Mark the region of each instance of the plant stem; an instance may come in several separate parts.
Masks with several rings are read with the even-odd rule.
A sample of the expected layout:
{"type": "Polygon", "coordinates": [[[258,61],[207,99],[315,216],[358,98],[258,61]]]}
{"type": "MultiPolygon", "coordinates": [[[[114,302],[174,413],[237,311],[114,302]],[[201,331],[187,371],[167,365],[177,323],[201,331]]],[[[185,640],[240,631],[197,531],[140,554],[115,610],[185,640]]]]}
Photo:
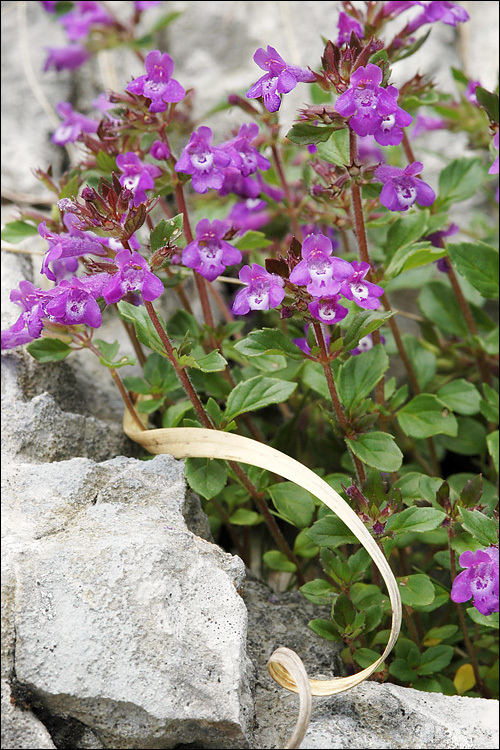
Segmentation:
{"type": "MultiPolygon", "coordinates": [[[[321,356],[319,360],[322,366],[335,412],[344,436],[352,438],[355,437],[349,425],[342,408],[334,380],[323,334],[320,323],[314,321],[313,327],[317,343],[320,349],[321,356]]],[[[356,468],[359,482],[365,481],[366,476],[362,462],[353,452],[352,455],[356,468]]]]}
{"type": "MultiPolygon", "coordinates": [[[[463,635],[466,648],[473,670],[477,686],[483,698],[492,698],[491,692],[482,679],[480,674],[475,652],[469,637],[465,616],[461,604],[454,602],[459,618],[461,628],[463,635]]],[[[452,529],[448,527],[448,544],[450,559],[450,569],[452,580],[456,578],[457,573],[456,564],[456,554],[451,545],[451,541],[453,533],[452,529]]]]}
{"type": "Polygon", "coordinates": [[[295,237],[299,242],[303,242],[303,233],[298,220],[295,209],[291,192],[286,178],[278,148],[274,141],[271,146],[274,164],[289,207],[288,211],[295,237]]]}
{"type": "MultiPolygon", "coordinates": [[[[158,318],[151,302],[145,301],[146,310],[163,344],[180,382],[197,413],[203,426],[208,429],[215,429],[204,408],[184,368],[180,367],[175,356],[173,348],[167,333],[158,318]]],[[[301,573],[298,561],[282,534],[274,518],[267,507],[263,495],[258,491],[238,464],[232,461],[227,462],[249,493],[262,514],[271,533],[280,548],[289,560],[297,566],[297,577],[301,584],[305,583],[305,579],[301,573]]]]}
{"type": "Polygon", "coordinates": [[[124,327],[131,342],[140,365],[143,367],[146,361],[146,357],[143,350],[141,345],[136,335],[134,326],[127,321],[120,317],[123,327],[124,327]]]}
{"type": "MultiPolygon", "coordinates": [[[[449,261],[447,261],[447,272],[451,285],[464,317],[467,326],[471,336],[478,337],[478,329],[470,307],[464,295],[453,267],[449,261]]],[[[476,354],[483,383],[490,384],[491,380],[489,370],[484,351],[477,349],[476,354]]]]}

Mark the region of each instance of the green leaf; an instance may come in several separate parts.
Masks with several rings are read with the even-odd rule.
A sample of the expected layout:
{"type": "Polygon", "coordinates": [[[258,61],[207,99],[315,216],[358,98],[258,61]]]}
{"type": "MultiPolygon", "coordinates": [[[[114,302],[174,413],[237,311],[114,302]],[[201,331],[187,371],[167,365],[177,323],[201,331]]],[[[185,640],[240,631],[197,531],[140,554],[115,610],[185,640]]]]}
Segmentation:
{"type": "Polygon", "coordinates": [[[375,431],[359,435],[356,440],[346,439],[346,442],[355,455],[364,463],[383,472],[392,472],[396,471],[402,466],[403,456],[392,435],[385,433],[375,431]]]}
{"type": "Polygon", "coordinates": [[[439,281],[431,281],[426,284],[420,293],[418,300],[418,305],[423,315],[435,324],[444,332],[453,336],[463,337],[467,337],[468,331],[463,315],[458,302],[451,288],[439,281]]]}
{"type": "Polygon", "coordinates": [[[234,349],[248,357],[255,357],[264,354],[275,354],[284,355],[291,359],[298,360],[303,360],[303,354],[299,348],[279,329],[264,328],[264,329],[253,331],[234,345],[234,349]]]}
{"type": "Polygon", "coordinates": [[[432,603],[435,597],[435,591],[432,582],[427,575],[421,574],[416,574],[397,579],[402,603],[409,606],[420,605],[428,605],[432,603]]]}
{"type": "Polygon", "coordinates": [[[109,154],[104,151],[100,151],[96,156],[96,160],[97,168],[103,172],[108,174],[112,172],[117,170],[116,161],[116,157],[109,154]]]}
{"type": "Polygon", "coordinates": [[[494,613],[488,616],[483,615],[474,607],[470,607],[466,609],[467,613],[472,620],[479,625],[483,625],[487,627],[498,629],[499,625],[499,613],[494,613]]]}
{"type": "Polygon", "coordinates": [[[295,538],[293,550],[296,555],[309,559],[317,556],[319,552],[319,547],[312,542],[306,533],[309,529],[302,529],[295,538]]]}
{"type": "Polygon", "coordinates": [[[420,675],[427,675],[442,671],[449,665],[453,657],[454,651],[453,646],[442,645],[438,645],[427,649],[427,650],[422,653],[420,665],[417,669],[417,673],[420,675]]]}
{"type": "Polygon", "coordinates": [[[492,423],[498,423],[499,419],[499,393],[487,384],[483,384],[483,390],[485,398],[480,400],[480,407],[481,413],[486,419],[492,423]]]}
{"type": "Polygon", "coordinates": [[[315,499],[313,495],[292,482],[285,481],[268,487],[268,491],[279,514],[293,525],[303,529],[310,524],[315,508],[315,499]]]}
{"type": "Polygon", "coordinates": [[[32,342],[26,347],[29,354],[41,363],[55,362],[64,360],[72,351],[69,345],[59,339],[47,338],[39,338],[32,342]]]}
{"type": "Polygon", "coordinates": [[[499,295],[499,252],[493,247],[483,242],[471,243],[467,241],[455,244],[447,244],[448,256],[458,272],[462,276],[484,297],[490,299],[497,299],[499,295]]]}
{"type": "Polygon", "coordinates": [[[462,525],[480,544],[487,546],[498,543],[498,539],[497,524],[493,519],[486,516],[481,512],[477,510],[468,510],[463,508],[459,508],[462,525]]]}
{"type": "Polygon", "coordinates": [[[419,339],[409,334],[403,334],[402,338],[404,346],[414,370],[419,385],[423,390],[430,383],[436,374],[437,368],[437,359],[434,353],[425,347],[419,339]]]}
{"type": "Polygon", "coordinates": [[[155,352],[164,357],[167,357],[164,347],[158,334],[144,306],[136,306],[122,300],[117,305],[120,316],[134,325],[139,341],[150,348],[155,352]]]}
{"type": "Polygon", "coordinates": [[[186,479],[192,489],[203,497],[208,500],[219,494],[225,486],[227,480],[228,470],[225,463],[217,459],[199,458],[188,458],[185,462],[185,469],[186,479]]]}
{"type": "Polygon", "coordinates": [[[150,414],[154,412],[160,408],[163,404],[165,400],[165,397],[161,397],[139,402],[137,409],[140,413],[150,414]]]}
{"type": "MultiPolygon", "coordinates": [[[[371,649],[365,648],[360,648],[355,651],[353,658],[355,662],[363,669],[368,667],[376,661],[381,655],[375,651],[371,649]]],[[[377,668],[376,673],[385,669],[385,662],[382,662],[380,666],[377,668]]]]}
{"type": "MultiPolygon", "coordinates": [[[[432,628],[426,633],[423,641],[424,645],[430,645],[426,642],[437,640],[442,641],[452,637],[458,632],[458,626],[451,624],[432,628]]],[[[432,645],[438,645],[437,643],[432,645]]]]}
{"type": "Polygon", "coordinates": [[[394,313],[366,310],[355,314],[347,330],[344,335],[344,347],[348,350],[355,348],[361,339],[376,330],[391,318],[394,313]]]}
{"type": "Polygon", "coordinates": [[[389,228],[385,245],[385,251],[387,260],[391,262],[398,250],[408,249],[412,245],[423,237],[426,231],[430,214],[428,210],[423,210],[398,217],[389,228]]]}
{"type": "Polygon", "coordinates": [[[175,240],[183,233],[183,214],[179,214],[168,220],[162,218],[150,233],[150,244],[151,252],[155,252],[167,245],[169,241],[175,240]]]}
{"type": "Polygon", "coordinates": [[[263,561],[270,569],[285,572],[296,572],[296,565],[285,556],[283,552],[276,550],[270,550],[263,555],[263,561]]]}
{"type": "Polygon", "coordinates": [[[156,353],[152,353],[148,357],[144,366],[144,376],[150,385],[153,392],[167,393],[180,387],[179,383],[172,364],[162,356],[156,353]]]}
{"type": "Polygon", "coordinates": [[[337,597],[333,606],[332,615],[332,619],[339,628],[340,630],[344,631],[347,627],[353,623],[356,615],[356,610],[349,598],[343,593],[337,597]]]}
{"type": "Polygon", "coordinates": [[[319,547],[327,547],[331,549],[344,544],[349,544],[356,543],[357,539],[346,524],[333,514],[330,514],[315,522],[312,527],[305,532],[310,540],[319,547]]]}
{"type": "Polygon", "coordinates": [[[434,508],[420,507],[412,506],[395,515],[391,516],[386,523],[386,531],[391,531],[391,533],[424,532],[438,528],[442,524],[446,517],[445,513],[434,508]]]}
{"type": "Polygon", "coordinates": [[[412,505],[417,501],[426,500],[431,504],[435,499],[436,493],[442,483],[441,478],[434,478],[419,472],[409,472],[397,481],[395,487],[400,490],[403,501],[408,505],[412,505]]]}
{"type": "Polygon", "coordinates": [[[180,309],[170,318],[169,317],[167,328],[170,336],[175,339],[182,340],[187,336],[191,342],[196,341],[200,335],[200,328],[196,319],[193,315],[184,310],[180,309]]]}
{"type": "Polygon", "coordinates": [[[26,222],[18,220],[5,224],[1,231],[1,238],[7,242],[12,244],[16,244],[28,237],[38,235],[38,227],[26,222]]]}
{"type": "Polygon", "coordinates": [[[425,242],[417,243],[410,247],[400,248],[395,254],[386,270],[383,278],[387,279],[393,278],[406,271],[433,263],[446,255],[446,250],[440,248],[436,248],[425,242]]]}
{"type": "Polygon", "coordinates": [[[299,590],[305,598],[315,604],[324,605],[332,604],[332,598],[336,596],[336,591],[328,582],[322,579],[315,579],[301,586],[299,590]]]}
{"type": "Polygon", "coordinates": [[[240,237],[234,240],[233,243],[240,251],[246,251],[262,249],[272,245],[272,241],[267,239],[263,232],[252,230],[248,230],[240,237]]]}
{"type": "Polygon", "coordinates": [[[485,337],[480,339],[480,343],[483,349],[489,354],[494,356],[499,354],[499,343],[500,339],[499,332],[499,327],[495,326],[485,337]]]}
{"type": "Polygon", "coordinates": [[[180,16],[182,15],[182,11],[172,11],[162,16],[155,22],[151,28],[150,33],[156,32],[167,27],[180,16]]]}
{"type": "Polygon", "coordinates": [[[447,436],[440,438],[441,443],[449,451],[463,455],[473,455],[482,454],[486,448],[486,429],[483,424],[470,417],[457,417],[458,427],[458,432],[456,437],[447,436]]]}
{"type": "Polygon", "coordinates": [[[341,636],[331,621],[324,619],[318,618],[310,621],[308,625],[312,631],[324,639],[338,642],[343,640],[341,636]]]}
{"type": "Polygon", "coordinates": [[[201,357],[194,357],[194,364],[192,365],[203,372],[209,373],[222,371],[226,369],[227,362],[221,354],[216,349],[211,352],[201,357]]]}
{"type": "Polygon", "coordinates": [[[324,400],[329,401],[331,398],[325,376],[321,364],[317,362],[306,361],[302,370],[301,379],[304,385],[319,394],[324,400]]]}
{"type": "Polygon", "coordinates": [[[499,431],[497,430],[487,436],[486,440],[489,452],[493,460],[497,474],[499,473],[499,431]]]}
{"type": "Polygon", "coordinates": [[[146,395],[151,393],[151,385],[141,378],[134,376],[127,376],[122,379],[124,384],[127,389],[135,393],[146,395]]]}
{"type": "Polygon", "coordinates": [[[326,142],[318,142],[318,156],[322,159],[338,166],[344,166],[350,164],[349,129],[345,128],[334,132],[326,142]]]}
{"type": "Polygon", "coordinates": [[[411,667],[404,659],[397,658],[390,664],[389,669],[389,673],[400,681],[406,683],[411,683],[415,679],[416,675],[415,671],[411,667]]]}
{"type": "Polygon", "coordinates": [[[315,144],[327,141],[335,130],[333,127],[317,126],[310,123],[295,123],[285,136],[294,143],[301,145],[315,144]]]}
{"type": "Polygon", "coordinates": [[[379,344],[368,351],[352,357],[342,366],[338,378],[338,387],[340,399],[345,407],[350,410],[370,394],[389,367],[389,359],[384,346],[379,344]]]}
{"type": "Polygon", "coordinates": [[[458,425],[455,417],[449,411],[446,405],[433,394],[421,394],[415,397],[397,412],[397,417],[400,427],[407,436],[422,439],[441,434],[456,436],[458,431],[458,425]]]}
{"type": "Polygon", "coordinates": [[[103,355],[98,359],[102,365],[113,369],[117,369],[128,365],[132,366],[136,364],[136,360],[125,355],[124,355],[118,360],[114,360],[119,350],[119,342],[117,341],[110,344],[100,339],[95,339],[94,342],[97,348],[103,355]]]}
{"type": "Polygon", "coordinates": [[[254,526],[259,524],[263,522],[264,518],[258,513],[254,511],[248,509],[242,508],[238,508],[229,518],[230,523],[234,525],[247,526],[254,526]]]}
{"type": "Polygon", "coordinates": [[[472,196],[480,189],[484,180],[485,171],[478,159],[474,158],[459,158],[454,160],[442,170],[439,179],[439,193],[438,202],[447,203],[457,203],[463,201],[472,196]]]}
{"type": "Polygon", "coordinates": [[[239,415],[247,412],[257,410],[273,404],[281,403],[287,400],[297,387],[297,383],[292,383],[277,379],[256,376],[240,383],[235,387],[228,397],[225,415],[226,422],[229,422],[239,415]]]}
{"type": "Polygon", "coordinates": [[[479,412],[481,400],[481,396],[475,386],[464,379],[457,379],[447,384],[439,389],[436,397],[441,401],[451,410],[463,415],[473,415],[479,412]]]}
{"type": "Polygon", "coordinates": [[[162,428],[170,428],[177,427],[189,412],[194,412],[193,406],[190,401],[184,400],[186,401],[181,401],[167,408],[162,417],[162,428]]]}
{"type": "Polygon", "coordinates": [[[481,86],[477,86],[475,90],[476,97],[479,104],[487,113],[491,121],[492,122],[498,125],[500,121],[499,118],[499,98],[498,94],[490,92],[481,86]]]}

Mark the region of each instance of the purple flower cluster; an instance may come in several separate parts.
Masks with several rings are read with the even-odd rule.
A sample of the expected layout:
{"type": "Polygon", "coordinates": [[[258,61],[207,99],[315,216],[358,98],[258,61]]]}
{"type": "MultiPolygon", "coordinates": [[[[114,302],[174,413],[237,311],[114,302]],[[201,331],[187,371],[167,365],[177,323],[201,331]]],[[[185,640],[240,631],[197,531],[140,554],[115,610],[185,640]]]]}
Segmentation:
{"type": "Polygon", "coordinates": [[[384,185],[380,197],[381,204],[392,211],[407,211],[415,202],[421,206],[430,206],[434,201],[436,196],[431,187],[418,177],[424,166],[421,162],[414,162],[403,169],[396,167],[383,165],[378,167],[374,173],[375,178],[381,181],[384,185]]]}
{"type": "MultiPolygon", "coordinates": [[[[436,0],[429,0],[425,2],[416,3],[424,7],[422,13],[409,22],[406,28],[407,33],[411,34],[424,25],[434,23],[440,21],[444,23],[455,27],[460,23],[465,22],[469,20],[469,16],[466,10],[459,5],[448,1],[436,0]]],[[[410,3],[405,4],[410,6],[410,3]]]]}
{"type": "Polygon", "coordinates": [[[310,70],[287,64],[275,49],[268,45],[266,50],[259,48],[255,53],[253,59],[260,68],[266,72],[246,93],[246,98],[254,98],[263,97],[265,107],[270,112],[277,112],[281,105],[281,95],[288,93],[294,89],[298,82],[314,82],[316,78],[315,74],[310,70]]]}
{"type": "Polygon", "coordinates": [[[62,121],[53,134],[51,138],[52,142],[62,147],[68,143],[74,143],[84,133],[95,133],[99,127],[99,122],[91,118],[86,117],[75,111],[69,102],[59,102],[56,107],[57,112],[62,119],[62,121]]]}
{"type": "Polygon", "coordinates": [[[460,555],[459,564],[464,570],[455,577],[452,587],[451,598],[454,602],[461,603],[465,602],[472,598],[475,608],[482,614],[486,616],[499,611],[499,548],[492,546],[475,552],[467,551],[460,555]]]}
{"type": "Polygon", "coordinates": [[[262,155],[253,144],[259,133],[258,126],[252,123],[242,125],[236,137],[216,147],[212,145],[213,134],[209,127],[203,126],[193,133],[175,166],[176,171],[192,175],[192,188],[199,193],[206,193],[209,188],[219,190],[221,195],[234,193],[242,198],[256,199],[264,189],[260,176],[252,177],[258,170],[267,170],[271,166],[269,160],[262,155]]]}
{"type": "Polygon", "coordinates": [[[208,280],[213,281],[224,271],[226,267],[241,262],[242,256],[240,251],[223,239],[227,229],[227,223],[217,220],[211,222],[207,219],[203,219],[196,226],[196,239],[187,245],[182,252],[182,263],[186,266],[194,269],[208,280]]]}
{"type": "MultiPolygon", "coordinates": [[[[371,267],[365,262],[348,262],[332,254],[333,250],[332,242],[323,234],[317,233],[306,236],[302,246],[302,259],[291,271],[289,281],[298,286],[305,286],[307,292],[312,298],[308,305],[311,315],[325,324],[332,325],[344,319],[348,313],[348,309],[340,303],[341,295],[365,309],[375,309],[379,307],[379,298],[383,293],[383,288],[365,279],[371,267]]],[[[237,293],[232,310],[237,314],[245,314],[251,310],[267,309],[278,306],[284,298],[284,281],[277,275],[269,273],[255,263],[251,270],[248,265],[240,273],[240,279],[249,287],[237,293]]]]}
{"type": "Polygon", "coordinates": [[[51,232],[47,229],[46,222],[42,222],[38,227],[39,235],[49,243],[49,248],[45,254],[42,262],[41,273],[51,280],[57,282],[66,276],[68,271],[75,272],[78,265],[77,258],[86,255],[94,255],[103,256],[107,255],[108,250],[102,243],[101,239],[92,234],[83,232],[77,228],[78,219],[73,214],[64,214],[63,222],[68,231],[64,233],[58,234],[51,232]]]}
{"type": "Polygon", "coordinates": [[[127,85],[126,90],[136,95],[141,95],[151,100],[149,111],[155,113],[166,111],[168,103],[180,102],[186,94],[185,90],[172,76],[174,65],[171,57],[166,53],[162,53],[157,49],[148,54],[145,60],[146,74],[134,79],[127,85]]]}
{"type": "Polygon", "coordinates": [[[397,105],[398,89],[392,85],[386,89],[381,86],[383,75],[381,69],[376,65],[370,63],[365,67],[361,66],[354,72],[350,79],[351,87],[336,100],[335,107],[336,111],[344,117],[350,117],[349,125],[355,133],[360,136],[373,135],[379,145],[398,145],[403,137],[402,128],[408,126],[414,118],[397,105]]]}
{"type": "MultiPolygon", "coordinates": [[[[92,0],[76,0],[71,11],[59,17],[59,21],[65,29],[67,37],[70,42],[68,46],[57,48],[47,47],[48,54],[44,66],[44,70],[54,67],[58,71],[65,69],[73,70],[79,67],[91,57],[91,52],[79,41],[88,35],[93,27],[112,26],[114,22],[111,15],[103,8],[101,4],[92,0]]],[[[55,13],[55,3],[44,2],[43,6],[48,13],[55,13]]]]}
{"type": "Polygon", "coordinates": [[[118,167],[123,174],[120,178],[120,184],[127,189],[133,194],[133,204],[136,206],[147,201],[147,196],[145,191],[154,188],[154,178],[161,175],[161,169],[157,166],[141,162],[138,156],[133,152],[129,152],[117,156],[116,162],[118,167]]]}

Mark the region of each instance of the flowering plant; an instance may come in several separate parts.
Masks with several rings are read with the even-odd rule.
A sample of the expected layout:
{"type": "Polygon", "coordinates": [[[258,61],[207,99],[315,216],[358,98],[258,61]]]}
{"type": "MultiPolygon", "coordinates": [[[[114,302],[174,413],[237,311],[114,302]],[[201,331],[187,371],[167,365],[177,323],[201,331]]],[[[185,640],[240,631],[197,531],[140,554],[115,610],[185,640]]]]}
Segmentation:
{"type": "MultiPolygon", "coordinates": [[[[498,95],[454,70],[458,99],[440,91],[431,79],[417,74],[398,89],[390,82],[398,61],[411,56],[426,40],[414,33],[439,21],[455,26],[468,20],[464,9],[451,2],[367,2],[363,10],[344,1],[334,41],[327,41],[321,61],[304,68],[288,64],[272,46],[257,49],[253,60],[264,73],[243,95],[231,94],[223,105],[240,111],[244,121],[224,140],[209,125],[192,123],[190,100],[167,51],[152,50],[143,58],[145,73],[129,82],[124,91],[109,91],[99,119],[78,114],[68,102],[57,105],[62,123],[52,138],[56,145],[80,144],[80,161],[59,177],[39,169],[38,176],[55,196],[53,212],[43,218],[28,209],[1,233],[11,243],[37,232],[48,244],[41,271],[53,286],[23,281],[10,297],[21,310],[15,323],[2,333],[2,350],[23,346],[40,362],[60,361],[82,348],[95,355],[117,384],[140,440],[148,421],[157,428],[193,427],[245,436],[301,460],[349,503],[394,571],[403,607],[404,629],[392,656],[380,665],[374,677],[430,691],[486,697],[499,694],[494,634],[498,624],[498,510],[495,489],[498,473],[498,327],[493,320],[498,288],[494,175],[498,173],[498,95]],[[422,133],[437,129],[466,133],[469,154],[448,161],[437,176],[426,168],[422,133]],[[280,129],[279,112],[284,97],[299,85],[309,102],[286,133],[280,129]],[[129,344],[94,337],[109,314],[121,317],[135,355],[118,353],[129,344]],[[389,40],[386,24],[414,6],[418,12],[389,40]],[[462,209],[482,190],[478,217],[462,209]],[[163,320],[161,304],[175,298],[177,309],[163,320]],[[136,365],[141,371],[121,377],[118,370],[136,365]],[[418,326],[404,333],[407,318],[418,326]]],[[[342,653],[348,674],[378,659],[388,639],[389,606],[377,571],[349,527],[307,491],[265,469],[245,469],[235,461],[194,457],[186,459],[186,479],[203,500],[214,536],[270,581],[297,587],[309,601],[330,607],[330,618],[314,618],[309,625],[319,637],[346,644],[342,653]],[[264,554],[256,561],[248,530],[261,538],[264,554]]],[[[129,44],[142,54],[133,33],[142,12],[157,3],[135,3],[131,24],[121,23],[95,2],[43,3],[64,25],[70,46],[49,52],[46,67],[73,69],[85,63],[100,45],[129,44]]]]}

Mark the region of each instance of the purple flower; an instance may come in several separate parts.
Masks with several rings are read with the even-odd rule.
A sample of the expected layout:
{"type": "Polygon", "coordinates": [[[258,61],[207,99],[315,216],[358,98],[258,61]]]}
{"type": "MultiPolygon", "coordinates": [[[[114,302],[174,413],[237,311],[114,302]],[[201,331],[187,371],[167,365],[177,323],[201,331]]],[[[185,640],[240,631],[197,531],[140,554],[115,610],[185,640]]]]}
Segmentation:
{"type": "Polygon", "coordinates": [[[220,190],[224,181],[224,169],[230,165],[231,157],[223,149],[211,146],[212,132],[208,126],[202,126],[192,134],[189,142],[182,152],[181,156],[175,165],[175,171],[192,175],[192,185],[194,190],[199,193],[206,193],[209,188],[220,190]]]}
{"type": "Polygon", "coordinates": [[[416,202],[422,206],[430,206],[434,201],[436,196],[431,187],[417,176],[423,170],[423,164],[419,162],[414,162],[403,169],[391,166],[380,166],[375,171],[374,176],[384,184],[380,197],[381,204],[392,211],[405,211],[416,202]]]}
{"type": "MultiPolygon", "coordinates": [[[[488,174],[499,174],[499,158],[498,154],[495,160],[488,170],[488,174]]],[[[495,149],[499,150],[499,139],[500,131],[497,131],[493,139],[493,144],[495,149]]]]}
{"type": "Polygon", "coordinates": [[[51,139],[54,144],[61,146],[74,142],[84,133],[95,133],[100,123],[73,110],[72,105],[68,102],[59,102],[56,107],[58,114],[63,120],[53,133],[51,139]]]}
{"type": "Polygon", "coordinates": [[[136,10],[141,11],[141,12],[151,7],[158,6],[162,0],[136,0],[134,3],[136,10]]]}
{"type": "Polygon", "coordinates": [[[232,208],[228,218],[234,228],[242,232],[249,230],[258,230],[269,222],[271,217],[267,207],[267,203],[263,200],[250,198],[244,201],[236,203],[232,208]]]}
{"type": "Polygon", "coordinates": [[[342,284],[340,288],[340,293],[348,299],[355,302],[358,306],[367,309],[377,309],[380,305],[379,298],[384,292],[383,288],[364,279],[371,269],[368,263],[355,261],[350,264],[354,272],[342,284]]]}
{"type": "Polygon", "coordinates": [[[150,271],[148,263],[139,253],[123,250],[117,254],[114,261],[119,270],[110,279],[103,290],[102,296],[107,304],[116,303],[130,292],[140,292],[144,300],[153,301],[163,293],[164,289],[162,281],[150,271]]]}
{"type": "Polygon", "coordinates": [[[246,314],[251,310],[266,310],[277,307],[282,301],[285,295],[284,286],[284,280],[278,275],[269,273],[259,264],[253,263],[251,267],[247,265],[242,268],[239,273],[239,279],[247,284],[247,288],[238,291],[235,297],[233,304],[232,309],[235,314],[246,314]]]}
{"type": "Polygon", "coordinates": [[[446,24],[451,25],[456,27],[460,22],[465,22],[469,20],[469,16],[466,10],[457,4],[448,1],[434,0],[425,3],[423,2],[417,3],[424,7],[423,12],[407,24],[406,29],[407,34],[411,34],[423,25],[441,21],[446,24]]]}
{"type": "Polygon", "coordinates": [[[60,281],[55,268],[49,264],[60,261],[79,257],[91,254],[101,256],[107,255],[107,251],[101,242],[96,237],[77,229],[78,219],[72,214],[65,214],[62,221],[68,229],[68,233],[57,234],[49,232],[44,221],[38,227],[39,235],[49,243],[49,247],[42,261],[41,273],[47,276],[51,281],[60,281]]]}
{"type": "Polygon", "coordinates": [[[127,85],[126,90],[134,94],[143,96],[151,100],[149,111],[155,113],[165,111],[168,103],[181,101],[185,95],[185,90],[176,80],[171,78],[174,68],[174,64],[170,56],[166,53],[161,54],[160,50],[154,50],[147,55],[145,62],[146,74],[134,79],[127,85]]]}
{"type": "Polygon", "coordinates": [[[45,11],[49,13],[54,13],[56,8],[56,0],[41,0],[41,3],[45,11]]]}
{"type": "Polygon", "coordinates": [[[13,325],[8,329],[1,332],[1,350],[9,349],[26,344],[40,337],[43,326],[43,319],[47,317],[45,309],[45,303],[50,300],[50,294],[40,288],[36,288],[30,281],[20,281],[19,290],[13,290],[10,295],[10,301],[22,308],[21,314],[13,325]]]}
{"type": "Polygon", "coordinates": [[[158,160],[167,160],[170,156],[170,150],[167,144],[161,141],[155,140],[150,149],[150,153],[152,157],[158,160]]]}
{"type": "Polygon", "coordinates": [[[220,191],[220,195],[226,195],[232,192],[244,198],[257,198],[261,191],[260,184],[249,176],[260,170],[268,170],[271,165],[269,160],[265,157],[252,145],[259,133],[258,126],[254,123],[242,125],[236,137],[220,145],[220,148],[230,156],[231,162],[224,171],[224,181],[220,191]]]}
{"type": "Polygon", "coordinates": [[[390,0],[384,3],[383,10],[383,15],[386,17],[395,17],[407,9],[415,5],[419,5],[421,4],[420,0],[415,1],[411,0],[410,1],[404,0],[390,0]]]}
{"type": "Polygon", "coordinates": [[[116,161],[118,167],[123,173],[119,180],[121,185],[132,192],[134,197],[133,202],[135,207],[147,201],[147,197],[145,190],[154,188],[154,178],[161,175],[161,170],[157,167],[153,165],[141,162],[138,157],[134,152],[128,152],[124,155],[118,154],[116,161]]]}
{"type": "Polygon", "coordinates": [[[441,118],[434,118],[429,116],[418,114],[411,134],[412,140],[417,138],[424,132],[430,132],[435,130],[446,129],[447,126],[445,121],[441,118]]]}
{"type": "Polygon", "coordinates": [[[460,231],[459,226],[452,222],[447,230],[443,230],[437,231],[426,236],[422,239],[429,241],[432,246],[439,248],[444,248],[444,238],[455,235],[460,231]]]}
{"type": "Polygon", "coordinates": [[[66,70],[75,70],[88,60],[92,55],[84,46],[77,44],[73,44],[65,47],[58,48],[46,47],[48,54],[44,64],[43,70],[46,71],[52,67],[57,71],[66,70]]]}
{"type": "Polygon", "coordinates": [[[242,258],[241,252],[231,244],[224,240],[224,236],[227,230],[227,223],[217,220],[211,222],[207,219],[203,219],[196,226],[196,239],[185,247],[182,253],[182,264],[194,269],[208,280],[213,281],[225,270],[226,266],[233,265],[241,262],[242,258]]]}
{"type": "Polygon", "coordinates": [[[339,32],[336,44],[337,46],[341,46],[345,43],[349,43],[352,31],[360,39],[362,39],[364,35],[364,29],[357,21],[343,12],[340,12],[339,19],[337,25],[339,32]]]}
{"type": "MultiPolygon", "coordinates": [[[[359,341],[357,346],[349,352],[352,355],[357,355],[370,350],[374,347],[374,343],[372,334],[367,334],[366,336],[362,337],[359,341]]],[[[380,338],[381,343],[384,344],[386,339],[382,336],[380,338]]]]}
{"type": "Polygon", "coordinates": [[[466,88],[464,92],[464,96],[468,102],[478,107],[478,103],[476,93],[476,88],[481,85],[481,81],[472,81],[471,79],[468,83],[466,88]]]}
{"type": "Polygon", "coordinates": [[[75,276],[70,280],[63,279],[51,292],[52,298],[45,306],[45,311],[51,322],[61,323],[67,325],[75,325],[84,324],[94,328],[100,327],[102,320],[101,310],[96,300],[101,294],[109,276],[105,272],[91,276],[80,278],[75,276]]]}
{"type": "Polygon", "coordinates": [[[330,325],[336,324],[345,318],[349,312],[347,308],[339,304],[340,296],[336,295],[325,297],[319,299],[315,299],[307,306],[312,315],[323,323],[330,325]]]}
{"type": "Polygon", "coordinates": [[[497,547],[492,546],[475,552],[467,551],[460,555],[459,564],[465,569],[455,577],[452,587],[451,598],[454,602],[461,603],[473,598],[473,604],[480,613],[486,616],[499,611],[499,551],[497,547]]]}
{"type": "Polygon", "coordinates": [[[72,11],[60,17],[60,22],[65,28],[69,41],[75,41],[84,37],[89,33],[91,26],[98,25],[113,25],[113,19],[108,12],[97,3],[90,0],[77,0],[72,11]]]}
{"type": "MultiPolygon", "coordinates": [[[[381,118],[381,122],[373,133],[374,138],[376,142],[383,146],[392,145],[399,145],[403,138],[403,132],[401,128],[406,127],[411,124],[413,120],[412,116],[400,107],[397,107],[396,111],[391,114],[385,115],[381,118]]],[[[396,103],[399,94],[398,89],[393,86],[388,86],[386,90],[389,95],[393,97],[396,103]]]]}
{"type": "Polygon", "coordinates": [[[351,87],[337,99],[334,107],[338,113],[344,117],[350,117],[350,126],[358,136],[364,136],[380,132],[383,118],[396,113],[399,109],[393,93],[380,86],[383,76],[381,69],[376,65],[370,63],[365,67],[361,66],[354,72],[350,79],[351,87]]]}
{"type": "Polygon", "coordinates": [[[281,103],[281,94],[288,93],[294,89],[298,82],[313,82],[316,78],[312,71],[295,66],[289,65],[285,62],[274,48],[268,45],[266,50],[259,48],[255,53],[253,59],[261,69],[267,71],[246,93],[246,98],[254,98],[263,97],[266,109],[270,112],[275,112],[279,110],[281,103]]]}
{"type": "Polygon", "coordinates": [[[332,246],[332,250],[339,248],[339,243],[337,238],[336,231],[333,227],[313,224],[312,223],[301,225],[304,237],[310,234],[317,235],[321,234],[327,237],[330,241],[332,246]]]}
{"type": "Polygon", "coordinates": [[[332,255],[333,248],[331,241],[323,234],[312,234],[305,238],[302,248],[302,260],[295,266],[290,275],[290,282],[299,285],[306,285],[307,292],[317,298],[332,297],[337,294],[343,281],[351,276],[353,272],[353,266],[345,260],[332,255]]]}

